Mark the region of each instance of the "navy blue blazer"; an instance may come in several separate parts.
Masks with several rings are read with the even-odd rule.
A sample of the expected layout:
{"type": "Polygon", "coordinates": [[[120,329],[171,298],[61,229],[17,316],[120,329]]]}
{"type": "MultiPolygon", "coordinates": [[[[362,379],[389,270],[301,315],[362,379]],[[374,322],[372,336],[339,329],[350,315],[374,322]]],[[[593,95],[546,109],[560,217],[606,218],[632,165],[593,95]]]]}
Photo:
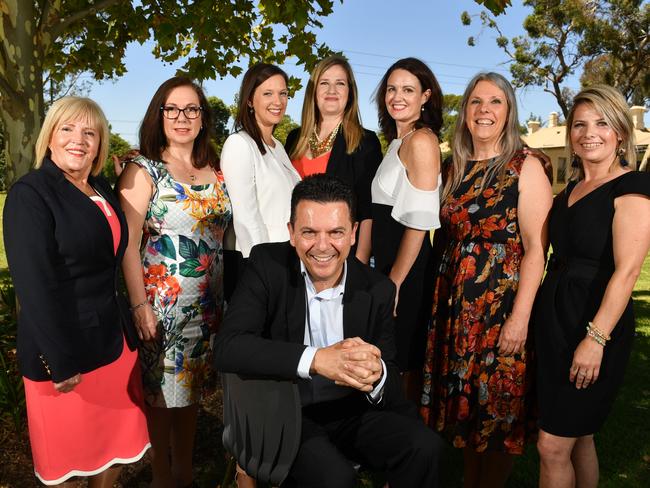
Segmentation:
{"type": "Polygon", "coordinates": [[[119,291],[119,274],[121,262],[128,240],[127,224],[117,199],[104,177],[89,177],[89,184],[112,205],[120,221],[121,235],[118,251],[115,255],[111,229],[103,213],[95,203],[66,179],[62,171],[46,157],[42,166],[19,179],[8,193],[3,216],[4,237],[7,259],[20,306],[18,321],[17,354],[21,374],[32,380],[60,382],[79,373],[86,373],[112,362],[121,355],[124,335],[131,350],[136,347],[138,339],[125,298],[119,291]]]}

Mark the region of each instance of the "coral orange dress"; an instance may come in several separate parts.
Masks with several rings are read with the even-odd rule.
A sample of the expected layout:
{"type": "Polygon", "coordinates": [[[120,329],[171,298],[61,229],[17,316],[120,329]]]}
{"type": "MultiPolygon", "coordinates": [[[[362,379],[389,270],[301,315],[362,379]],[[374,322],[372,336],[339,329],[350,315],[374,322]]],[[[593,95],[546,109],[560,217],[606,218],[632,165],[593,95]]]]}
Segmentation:
{"type": "MultiPolygon", "coordinates": [[[[74,476],[90,476],[98,474],[115,464],[131,463],[139,460],[150,446],[146,420],[143,410],[144,402],[137,351],[130,351],[125,340],[121,356],[112,363],[82,375],[82,380],[71,392],[63,393],[56,391],[51,381],[33,381],[24,377],[29,433],[36,477],[46,485],[57,485],[74,476]]],[[[120,242],[120,225],[116,214],[108,202],[100,197],[91,197],[106,216],[112,232],[115,253],[120,242]]]]}
{"type": "Polygon", "coordinates": [[[326,172],[331,152],[331,150],[315,158],[310,159],[305,155],[298,159],[292,161],[292,164],[303,179],[308,176],[315,174],[321,174],[326,172]]]}

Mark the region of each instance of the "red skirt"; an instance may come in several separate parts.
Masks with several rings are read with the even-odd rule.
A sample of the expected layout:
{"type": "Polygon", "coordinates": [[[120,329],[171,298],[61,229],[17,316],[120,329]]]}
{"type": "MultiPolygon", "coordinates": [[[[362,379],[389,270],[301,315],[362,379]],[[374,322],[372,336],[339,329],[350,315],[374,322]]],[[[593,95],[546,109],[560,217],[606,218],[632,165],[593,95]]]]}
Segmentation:
{"type": "Polygon", "coordinates": [[[82,375],[82,381],[70,393],[60,393],[55,390],[51,381],[34,381],[24,378],[29,432],[35,472],[38,479],[46,485],[59,484],[74,476],[92,476],[100,473],[115,464],[125,464],[138,461],[150,446],[144,409],[144,402],[137,351],[130,351],[125,341],[121,356],[112,363],[82,375]]]}

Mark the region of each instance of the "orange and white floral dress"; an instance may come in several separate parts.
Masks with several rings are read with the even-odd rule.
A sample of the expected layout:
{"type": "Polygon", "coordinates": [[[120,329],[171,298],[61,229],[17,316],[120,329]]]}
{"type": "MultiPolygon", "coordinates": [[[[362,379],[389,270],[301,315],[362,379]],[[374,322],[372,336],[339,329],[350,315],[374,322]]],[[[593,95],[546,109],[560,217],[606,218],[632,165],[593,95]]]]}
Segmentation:
{"type": "Polygon", "coordinates": [[[221,324],[223,312],[223,234],[232,217],[231,205],[221,173],[217,172],[216,184],[190,185],[174,180],[162,161],[151,161],[141,156],[132,161],[149,172],[155,186],[145,220],[141,252],[146,294],[158,318],[158,339],[144,343],[140,350],[145,398],[148,404],[155,407],[183,407],[199,402],[203,381],[210,366],[211,340],[221,324]]]}

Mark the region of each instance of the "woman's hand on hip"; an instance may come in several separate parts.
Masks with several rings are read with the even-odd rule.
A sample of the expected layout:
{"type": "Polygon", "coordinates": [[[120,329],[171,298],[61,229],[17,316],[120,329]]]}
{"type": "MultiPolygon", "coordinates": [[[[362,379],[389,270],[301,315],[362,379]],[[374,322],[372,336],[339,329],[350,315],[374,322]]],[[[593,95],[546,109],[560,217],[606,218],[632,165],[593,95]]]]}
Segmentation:
{"type": "Polygon", "coordinates": [[[54,383],[54,387],[58,392],[63,393],[67,393],[73,391],[76,386],[82,381],[82,377],[79,373],[74,376],[63,381],[58,383],[54,383]]]}

